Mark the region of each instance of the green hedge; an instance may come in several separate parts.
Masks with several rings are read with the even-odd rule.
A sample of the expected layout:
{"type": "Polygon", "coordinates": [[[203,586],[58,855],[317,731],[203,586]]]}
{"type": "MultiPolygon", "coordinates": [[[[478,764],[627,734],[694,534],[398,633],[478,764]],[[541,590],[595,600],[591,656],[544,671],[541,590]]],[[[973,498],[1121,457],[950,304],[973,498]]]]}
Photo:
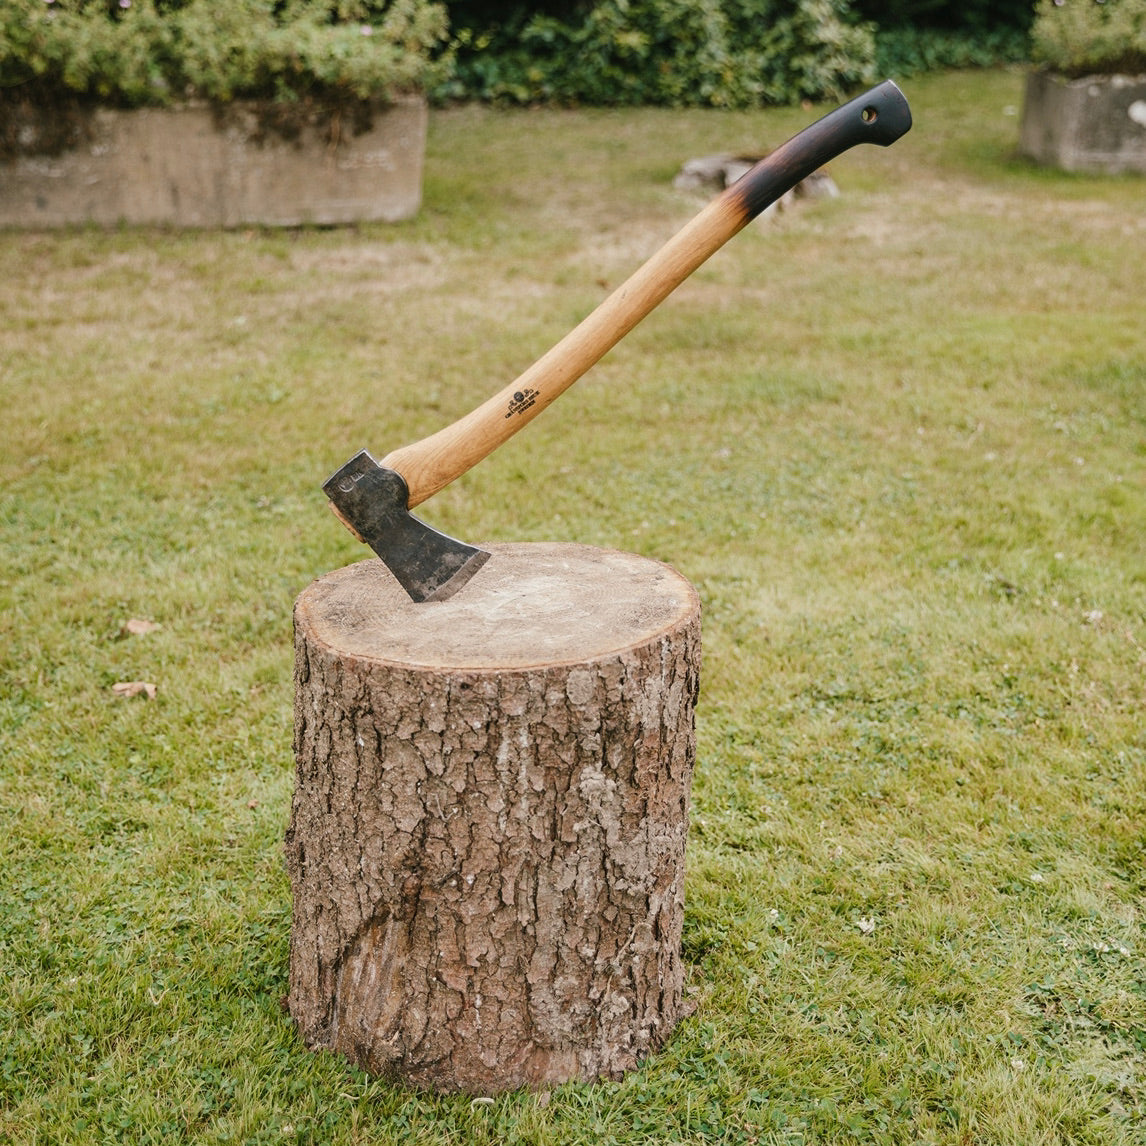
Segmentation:
{"type": "Polygon", "coordinates": [[[877,30],[876,45],[877,72],[882,76],[906,77],[942,69],[987,67],[1005,63],[1026,62],[1030,57],[1029,32],[1016,26],[1004,26],[987,30],[971,31],[923,26],[904,26],[877,30]]]}
{"type": "Polygon", "coordinates": [[[880,74],[902,77],[948,68],[973,68],[1029,61],[1030,43],[1029,34],[1034,12],[1034,0],[851,0],[856,14],[877,24],[877,68],[880,74]]]}
{"type": "Polygon", "coordinates": [[[72,95],[123,105],[160,105],[192,96],[222,103],[241,96],[296,100],[307,98],[346,100],[381,99],[438,86],[449,69],[448,55],[442,52],[447,26],[445,7],[427,0],[101,0],[0,0],[0,84],[9,99],[72,95]]]}
{"type": "Polygon", "coordinates": [[[691,105],[742,107],[809,99],[835,99],[875,78],[875,39],[872,25],[851,21],[847,0],[596,0],[568,16],[517,8],[499,25],[457,29],[458,70],[443,94],[508,102],[613,105],[691,105]]]}
{"type": "Polygon", "coordinates": [[[859,17],[875,21],[882,33],[894,30],[935,31],[958,34],[969,39],[987,39],[1003,31],[1028,32],[1034,13],[1034,0],[852,0],[852,7],[859,17]]]}
{"type": "MultiPolygon", "coordinates": [[[[430,0],[0,0],[0,103],[77,99],[125,105],[156,105],[194,96],[221,103],[242,96],[323,102],[386,98],[408,91],[424,91],[439,99],[462,98],[505,102],[613,105],[652,104],[739,107],[841,97],[883,75],[907,75],[939,67],[972,66],[1025,58],[1031,0],[753,0],[458,0],[448,5],[454,38],[448,42],[446,5],[430,0]]],[[[1052,63],[1078,40],[1076,25],[1100,8],[1101,21],[1120,29],[1144,0],[1065,0],[1041,5],[1060,24],[1043,58],[1052,63]]]]}
{"type": "Polygon", "coordinates": [[[1146,73],[1146,2],[1142,0],[1040,0],[1032,30],[1032,60],[1069,76],[1082,76],[1087,74],[1146,73]]]}

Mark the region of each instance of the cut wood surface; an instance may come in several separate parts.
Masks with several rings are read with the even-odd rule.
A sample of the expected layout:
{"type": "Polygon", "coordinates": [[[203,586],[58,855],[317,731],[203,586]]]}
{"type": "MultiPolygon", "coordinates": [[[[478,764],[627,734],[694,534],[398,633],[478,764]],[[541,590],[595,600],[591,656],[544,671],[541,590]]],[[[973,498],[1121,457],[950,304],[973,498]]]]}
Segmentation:
{"type": "Polygon", "coordinates": [[[289,1007],[308,1046],[338,1050],[366,1070],[438,1089],[479,1093],[622,1074],[663,1042],[681,1016],[684,847],[695,745],[694,714],[700,660],[699,603],[689,582],[665,565],[633,555],[569,544],[488,545],[493,557],[462,593],[444,602],[415,605],[376,559],[346,567],[314,582],[296,602],[296,790],[286,844],[293,900],[289,1007]]]}

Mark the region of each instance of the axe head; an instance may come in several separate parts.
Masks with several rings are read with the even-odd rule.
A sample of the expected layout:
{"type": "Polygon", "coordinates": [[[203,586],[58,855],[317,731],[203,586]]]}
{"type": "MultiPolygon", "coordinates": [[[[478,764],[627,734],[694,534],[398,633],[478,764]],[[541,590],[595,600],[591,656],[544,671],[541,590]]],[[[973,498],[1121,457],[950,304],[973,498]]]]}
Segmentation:
{"type": "Polygon", "coordinates": [[[364,449],[333,474],[322,486],[341,521],[379,556],[414,602],[441,601],[457,593],[488,560],[490,554],[440,533],[410,514],[408,487],[401,475],[381,465],[364,449]]]}

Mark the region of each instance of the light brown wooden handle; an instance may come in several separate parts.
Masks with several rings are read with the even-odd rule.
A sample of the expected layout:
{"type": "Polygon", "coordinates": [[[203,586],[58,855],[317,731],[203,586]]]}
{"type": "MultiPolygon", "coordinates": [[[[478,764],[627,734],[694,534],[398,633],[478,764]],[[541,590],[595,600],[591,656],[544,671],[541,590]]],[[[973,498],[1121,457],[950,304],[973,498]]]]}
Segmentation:
{"type": "Polygon", "coordinates": [[[513,382],[469,414],[427,438],[393,451],[380,464],[399,473],[408,484],[410,507],[421,503],[483,459],[552,403],[720,247],[774,201],[823,164],[850,147],[866,141],[887,147],[911,127],[911,115],[903,94],[893,82],[887,81],[831,112],[783,144],[706,207],[573,330],[513,382]]]}
{"type": "Polygon", "coordinates": [[[721,196],[711,203],[566,336],[509,385],[467,415],[423,440],[397,449],[382,459],[381,464],[400,473],[408,485],[410,508],[421,503],[478,463],[544,410],[614,346],[713,253],[749,221],[737,200],[721,196]]]}

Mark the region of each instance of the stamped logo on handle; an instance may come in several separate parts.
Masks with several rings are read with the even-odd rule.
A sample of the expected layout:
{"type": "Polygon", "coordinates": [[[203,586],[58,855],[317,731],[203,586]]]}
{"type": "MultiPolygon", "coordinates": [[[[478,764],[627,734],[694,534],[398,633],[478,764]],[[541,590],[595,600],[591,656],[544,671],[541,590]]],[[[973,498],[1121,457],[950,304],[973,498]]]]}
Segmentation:
{"type": "Polygon", "coordinates": [[[506,419],[523,413],[534,405],[539,395],[537,389],[527,389],[515,391],[512,397],[507,411],[505,415],[506,419]]]}

